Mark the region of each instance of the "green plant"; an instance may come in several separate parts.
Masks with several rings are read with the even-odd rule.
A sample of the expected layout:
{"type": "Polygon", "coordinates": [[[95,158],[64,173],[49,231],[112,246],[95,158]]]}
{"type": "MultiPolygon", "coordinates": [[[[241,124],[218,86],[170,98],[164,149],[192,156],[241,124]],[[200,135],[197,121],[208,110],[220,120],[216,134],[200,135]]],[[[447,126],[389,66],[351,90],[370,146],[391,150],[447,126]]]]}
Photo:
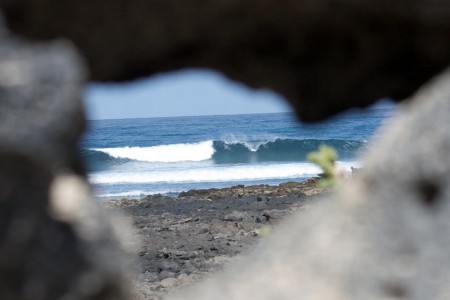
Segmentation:
{"type": "Polygon", "coordinates": [[[311,152],[307,155],[307,159],[318,166],[322,169],[323,173],[319,174],[320,178],[318,182],[319,187],[329,188],[330,187],[335,187],[337,184],[337,175],[336,166],[337,154],[336,150],[332,147],[325,145],[321,145],[318,151],[311,152]]]}

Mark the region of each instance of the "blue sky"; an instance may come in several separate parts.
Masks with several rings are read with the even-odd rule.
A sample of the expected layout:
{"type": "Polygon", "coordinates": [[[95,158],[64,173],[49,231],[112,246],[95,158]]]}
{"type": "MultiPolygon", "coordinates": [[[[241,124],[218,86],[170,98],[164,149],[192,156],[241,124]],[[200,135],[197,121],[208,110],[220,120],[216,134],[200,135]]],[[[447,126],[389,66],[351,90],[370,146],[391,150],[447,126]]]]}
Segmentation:
{"type": "Polygon", "coordinates": [[[203,70],[188,70],[159,75],[129,83],[115,84],[92,84],[86,89],[84,99],[88,119],[110,119],[156,117],[210,115],[285,112],[291,110],[282,97],[268,90],[257,90],[251,89],[239,83],[233,82],[216,72],[203,70]]]}

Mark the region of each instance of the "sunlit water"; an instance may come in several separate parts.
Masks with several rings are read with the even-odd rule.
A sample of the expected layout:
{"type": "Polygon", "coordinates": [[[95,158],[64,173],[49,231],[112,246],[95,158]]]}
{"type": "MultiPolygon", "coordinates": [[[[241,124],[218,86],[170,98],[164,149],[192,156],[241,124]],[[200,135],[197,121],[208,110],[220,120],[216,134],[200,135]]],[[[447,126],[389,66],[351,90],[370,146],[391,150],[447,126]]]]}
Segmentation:
{"type": "Polygon", "coordinates": [[[317,149],[322,143],[332,146],[338,151],[339,157],[338,165],[347,170],[359,165],[358,156],[366,148],[374,133],[384,120],[392,114],[392,108],[374,108],[361,111],[356,111],[313,125],[300,124],[292,113],[162,118],[108,120],[90,121],[90,128],[80,145],[82,154],[89,168],[89,180],[94,186],[99,197],[140,197],[144,195],[157,193],[173,195],[191,189],[232,186],[238,184],[276,184],[289,180],[303,180],[321,173],[317,167],[306,161],[307,153],[317,149]]]}

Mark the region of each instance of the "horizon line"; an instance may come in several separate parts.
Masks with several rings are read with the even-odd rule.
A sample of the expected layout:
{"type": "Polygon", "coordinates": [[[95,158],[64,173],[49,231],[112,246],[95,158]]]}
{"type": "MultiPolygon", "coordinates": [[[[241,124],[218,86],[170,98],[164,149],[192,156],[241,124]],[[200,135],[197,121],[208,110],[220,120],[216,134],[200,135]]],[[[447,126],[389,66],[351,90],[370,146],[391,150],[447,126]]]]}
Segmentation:
{"type": "Polygon", "coordinates": [[[146,119],[167,118],[174,118],[195,117],[210,117],[219,116],[246,115],[255,115],[264,114],[295,113],[295,112],[291,110],[289,111],[272,112],[250,113],[237,113],[233,114],[229,113],[221,114],[215,114],[193,115],[188,115],[166,116],[159,116],[137,117],[132,117],[116,118],[112,118],[90,119],[86,118],[87,122],[88,121],[119,120],[132,119],[146,119]]]}

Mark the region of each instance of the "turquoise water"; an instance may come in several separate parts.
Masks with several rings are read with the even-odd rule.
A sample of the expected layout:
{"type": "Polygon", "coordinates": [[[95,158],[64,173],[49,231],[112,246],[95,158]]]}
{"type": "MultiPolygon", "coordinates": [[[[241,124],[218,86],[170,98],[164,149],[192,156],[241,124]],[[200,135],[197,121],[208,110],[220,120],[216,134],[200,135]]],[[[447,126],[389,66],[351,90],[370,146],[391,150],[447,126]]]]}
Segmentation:
{"type": "Polygon", "coordinates": [[[321,172],[315,166],[306,161],[307,153],[317,149],[320,144],[332,145],[339,152],[339,165],[345,169],[359,165],[358,157],[383,121],[392,114],[392,108],[373,108],[362,111],[356,111],[313,125],[300,124],[292,113],[160,118],[108,120],[90,121],[90,127],[81,144],[81,151],[89,169],[89,180],[94,186],[99,197],[139,197],[149,194],[163,194],[174,195],[182,191],[201,188],[222,187],[240,184],[258,184],[262,183],[275,184],[288,180],[303,180],[321,172]]]}

